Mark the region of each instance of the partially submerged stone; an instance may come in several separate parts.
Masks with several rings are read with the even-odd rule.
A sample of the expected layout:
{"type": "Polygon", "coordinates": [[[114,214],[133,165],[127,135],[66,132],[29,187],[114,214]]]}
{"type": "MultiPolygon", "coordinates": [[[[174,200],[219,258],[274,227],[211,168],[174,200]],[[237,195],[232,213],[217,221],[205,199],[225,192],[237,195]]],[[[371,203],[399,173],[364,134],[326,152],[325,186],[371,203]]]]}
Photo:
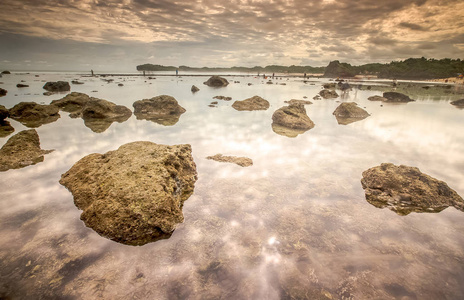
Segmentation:
{"type": "Polygon", "coordinates": [[[0,88],[0,97],[5,96],[6,96],[7,92],[8,91],[2,88],[0,88]]]}
{"type": "Polygon", "coordinates": [[[375,95],[373,96],[368,97],[368,100],[373,101],[380,101],[384,102],[388,101],[388,99],[381,96],[375,95]]]}
{"type": "Polygon", "coordinates": [[[192,158],[190,145],[179,145],[171,146],[161,145],[150,142],[134,142],[123,145],[117,150],[108,152],[104,154],[91,154],[78,161],[72,168],[62,175],[60,182],[73,194],[75,205],[82,210],[81,218],[87,226],[91,228],[101,235],[117,242],[130,245],[141,245],[169,237],[175,229],[177,224],[183,222],[182,205],[193,192],[195,183],[197,179],[196,166],[192,158]]]}
{"type": "Polygon", "coordinates": [[[324,89],[319,92],[319,94],[322,98],[327,99],[336,98],[340,96],[333,90],[328,89],[324,89]]]}
{"type": "Polygon", "coordinates": [[[203,84],[213,87],[220,87],[227,86],[229,83],[225,78],[215,75],[211,77],[203,84]]]}
{"type": "Polygon", "coordinates": [[[73,92],[58,100],[54,100],[50,103],[58,107],[62,110],[66,112],[73,113],[81,111],[87,103],[91,98],[86,94],[77,92],[73,92]]]}
{"type": "Polygon", "coordinates": [[[9,112],[8,110],[5,106],[1,105],[0,106],[0,121],[2,121],[8,117],[9,116],[9,112]]]}
{"type": "Polygon", "coordinates": [[[179,105],[177,101],[174,97],[166,95],[161,95],[148,99],[138,100],[133,103],[134,110],[134,114],[138,120],[147,120],[152,121],[165,126],[171,126],[177,123],[181,115],[186,112],[185,108],[179,105]]]}
{"type": "Polygon", "coordinates": [[[63,81],[58,81],[56,82],[48,82],[43,86],[43,90],[44,89],[51,92],[59,92],[70,91],[70,87],[69,82],[63,81]]]}
{"type": "Polygon", "coordinates": [[[20,122],[24,125],[31,128],[41,127],[39,126],[46,124],[56,121],[60,117],[59,112],[59,108],[54,105],[44,105],[38,104],[34,102],[20,102],[13,107],[9,110],[9,114],[10,118],[20,122]]]}
{"type": "Polygon", "coordinates": [[[258,96],[254,96],[241,101],[235,101],[232,105],[233,108],[239,111],[245,111],[262,110],[266,110],[270,107],[270,103],[266,100],[258,96]]]}
{"type": "Polygon", "coordinates": [[[289,106],[285,106],[275,111],[272,117],[273,122],[272,125],[273,131],[280,135],[284,135],[290,137],[295,137],[299,134],[303,133],[315,126],[313,122],[307,115],[303,104],[290,104],[289,106]]]}
{"type": "Polygon", "coordinates": [[[222,96],[214,96],[213,99],[217,99],[227,101],[231,101],[232,99],[232,97],[222,96]]]}
{"type": "Polygon", "coordinates": [[[29,87],[29,85],[24,84],[20,83],[15,86],[18,88],[20,88],[29,87]]]}
{"type": "Polygon", "coordinates": [[[225,156],[221,154],[215,154],[217,155],[205,157],[208,159],[213,160],[220,162],[223,162],[234,163],[242,167],[247,167],[253,165],[253,161],[249,158],[245,157],[227,156],[225,156]]]}
{"type": "Polygon", "coordinates": [[[191,90],[192,93],[195,93],[199,91],[200,89],[194,85],[192,85],[191,90]]]}
{"type": "Polygon", "coordinates": [[[462,198],[444,182],[420,172],[418,168],[401,165],[397,166],[390,163],[384,163],[379,166],[371,168],[363,172],[361,181],[365,194],[366,200],[371,204],[379,208],[387,207],[393,211],[400,215],[406,215],[412,212],[439,212],[448,207],[452,206],[464,212],[464,202],[462,198]]]}
{"type": "Polygon", "coordinates": [[[13,128],[9,122],[5,120],[1,120],[0,123],[0,138],[2,138],[6,137],[15,131],[14,126],[13,128]]]}
{"type": "Polygon", "coordinates": [[[310,101],[306,100],[290,99],[292,100],[283,101],[286,103],[291,104],[289,105],[296,104],[307,105],[314,104],[310,101]]]}
{"type": "Polygon", "coordinates": [[[458,108],[464,108],[464,99],[459,99],[461,100],[457,100],[450,102],[450,104],[456,106],[458,108]]]}
{"type": "Polygon", "coordinates": [[[383,102],[394,102],[405,103],[413,101],[415,101],[408,96],[404,94],[396,92],[384,92],[382,96],[388,100],[383,102]]]}
{"type": "Polygon", "coordinates": [[[368,112],[361,108],[357,106],[358,105],[354,102],[346,102],[342,103],[337,107],[333,113],[335,116],[337,120],[338,124],[345,125],[358,121],[362,120],[366,118],[371,115],[368,112]]]}
{"type": "Polygon", "coordinates": [[[10,169],[17,169],[36,164],[44,160],[44,155],[54,151],[52,150],[42,150],[40,147],[40,141],[36,129],[31,129],[22,131],[11,137],[0,150],[0,171],[6,171],[10,169]]]}

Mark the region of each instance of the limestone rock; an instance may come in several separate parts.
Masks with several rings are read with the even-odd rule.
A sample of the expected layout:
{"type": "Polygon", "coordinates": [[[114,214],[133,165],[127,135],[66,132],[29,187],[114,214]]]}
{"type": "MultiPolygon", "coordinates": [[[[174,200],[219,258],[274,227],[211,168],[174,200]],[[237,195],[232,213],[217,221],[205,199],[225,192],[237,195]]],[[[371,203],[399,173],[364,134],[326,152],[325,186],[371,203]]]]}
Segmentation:
{"type": "Polygon", "coordinates": [[[166,95],[161,95],[148,99],[139,100],[133,103],[134,110],[134,114],[138,120],[143,119],[152,121],[165,126],[170,126],[175,124],[178,122],[181,115],[187,111],[183,107],[179,105],[177,101],[174,97],[166,95]]]}
{"type": "Polygon", "coordinates": [[[322,89],[319,93],[320,96],[325,99],[336,98],[340,96],[333,90],[325,89],[323,91],[322,89]]]}
{"type": "Polygon", "coordinates": [[[38,104],[34,102],[20,102],[8,111],[11,118],[20,122],[24,125],[28,127],[35,128],[40,126],[46,124],[56,121],[60,117],[59,112],[59,108],[54,105],[44,105],[38,104]]]}
{"type": "Polygon", "coordinates": [[[56,82],[48,82],[43,86],[43,90],[44,89],[51,92],[57,92],[70,91],[70,86],[68,82],[62,81],[58,81],[56,82]]]}
{"type": "Polygon", "coordinates": [[[223,162],[234,163],[242,167],[247,167],[253,165],[253,161],[249,158],[245,157],[227,156],[225,156],[221,154],[215,154],[217,155],[205,157],[208,159],[213,160],[220,162],[223,162]]]}
{"type": "Polygon", "coordinates": [[[410,100],[409,96],[405,95],[401,93],[395,92],[384,92],[382,96],[388,100],[383,102],[407,102],[416,101],[411,99],[410,100]]]}
{"type": "Polygon", "coordinates": [[[44,155],[54,151],[52,150],[42,150],[40,147],[40,141],[36,129],[31,129],[22,131],[11,137],[0,150],[0,171],[6,171],[10,169],[18,169],[44,161],[44,155]]]}
{"type": "Polygon", "coordinates": [[[406,215],[412,212],[439,212],[448,207],[452,206],[464,212],[464,202],[462,198],[444,182],[420,172],[418,168],[401,165],[397,166],[390,163],[384,163],[379,166],[371,168],[363,172],[361,181],[365,194],[366,200],[371,204],[379,208],[387,207],[393,211],[400,215],[406,215]]]}
{"type": "Polygon", "coordinates": [[[272,117],[273,122],[272,125],[273,131],[278,134],[290,137],[295,137],[299,134],[303,133],[315,126],[313,122],[307,115],[303,104],[292,104],[291,105],[282,107],[275,111],[272,117]]]}
{"type": "Polygon", "coordinates": [[[191,90],[192,93],[195,93],[199,91],[200,89],[194,85],[192,85],[191,90]]]}
{"type": "Polygon", "coordinates": [[[459,99],[461,100],[458,100],[450,102],[450,104],[451,104],[459,108],[464,108],[464,99],[459,99]]]}
{"type": "Polygon", "coordinates": [[[388,101],[388,99],[381,96],[375,95],[373,96],[368,97],[368,100],[373,101],[380,101],[384,102],[388,101]]]}
{"type": "Polygon", "coordinates": [[[239,111],[245,111],[262,110],[266,110],[270,107],[270,103],[266,100],[258,96],[253,96],[253,97],[240,101],[235,101],[232,105],[233,108],[239,111]]]}
{"type": "Polygon", "coordinates": [[[211,77],[203,84],[213,87],[220,87],[227,86],[229,83],[225,78],[215,75],[211,77]]]}
{"type": "Polygon", "coordinates": [[[7,118],[9,116],[9,112],[7,108],[2,105],[0,105],[0,122],[7,118]]]}
{"type": "Polygon", "coordinates": [[[75,205],[82,210],[81,218],[87,226],[91,228],[101,235],[120,243],[131,245],[141,245],[161,239],[169,237],[175,229],[177,224],[183,222],[182,205],[194,191],[194,184],[197,179],[196,166],[192,158],[190,145],[179,145],[171,146],[161,145],[150,142],[134,142],[123,145],[117,150],[108,152],[104,154],[91,154],[78,161],[72,168],[62,175],[60,182],[73,194],[75,205]]]}
{"type": "Polygon", "coordinates": [[[292,100],[285,101],[283,102],[290,104],[290,105],[295,104],[299,104],[306,105],[313,104],[312,102],[307,100],[303,100],[291,99],[292,100]]]}
{"type": "Polygon", "coordinates": [[[358,105],[354,102],[346,102],[342,103],[337,107],[333,113],[335,116],[339,124],[345,125],[358,121],[362,120],[366,118],[371,115],[368,112],[361,108],[357,106],[358,105]]]}
{"type": "Polygon", "coordinates": [[[8,91],[2,88],[0,88],[0,97],[5,96],[6,96],[7,92],[8,91]]]}

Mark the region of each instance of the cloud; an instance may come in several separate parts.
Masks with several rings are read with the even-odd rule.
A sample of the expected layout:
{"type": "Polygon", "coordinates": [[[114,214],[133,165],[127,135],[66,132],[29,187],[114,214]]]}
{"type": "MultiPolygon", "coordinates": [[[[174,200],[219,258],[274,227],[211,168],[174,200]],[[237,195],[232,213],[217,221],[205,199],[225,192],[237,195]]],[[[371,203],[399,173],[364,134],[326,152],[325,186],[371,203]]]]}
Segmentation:
{"type": "Polygon", "coordinates": [[[417,31],[426,31],[427,29],[420,25],[412,23],[404,22],[399,23],[399,26],[402,27],[417,31]]]}

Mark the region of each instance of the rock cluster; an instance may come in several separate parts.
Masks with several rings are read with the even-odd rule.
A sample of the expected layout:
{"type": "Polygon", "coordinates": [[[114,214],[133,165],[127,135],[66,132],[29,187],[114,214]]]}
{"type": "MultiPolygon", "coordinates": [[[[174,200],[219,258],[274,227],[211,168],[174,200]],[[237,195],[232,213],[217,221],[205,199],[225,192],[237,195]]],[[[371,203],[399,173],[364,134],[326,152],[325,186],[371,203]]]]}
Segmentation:
{"type": "Polygon", "coordinates": [[[176,124],[179,120],[180,116],[186,111],[183,107],[179,105],[177,101],[174,97],[166,95],[162,95],[147,99],[139,100],[133,103],[134,110],[134,114],[138,120],[143,119],[152,121],[162,125],[169,126],[176,124]]]}
{"type": "Polygon", "coordinates": [[[133,142],[122,146],[117,150],[108,152],[104,154],[91,154],[81,159],[61,177],[60,183],[66,187],[73,195],[75,205],[82,210],[81,218],[87,226],[91,228],[101,235],[118,242],[130,245],[141,245],[161,239],[169,237],[175,229],[177,224],[183,222],[182,205],[193,192],[197,177],[196,166],[192,158],[190,145],[179,145],[171,146],[161,145],[150,142],[133,142]]]}
{"type": "Polygon", "coordinates": [[[272,117],[273,122],[272,127],[273,131],[278,134],[290,137],[295,137],[299,134],[303,133],[315,126],[313,122],[307,115],[303,104],[290,104],[289,106],[285,106],[275,111],[272,117]]]}
{"type": "Polygon", "coordinates": [[[354,102],[346,102],[342,103],[337,107],[333,113],[335,116],[337,120],[338,124],[346,125],[354,122],[362,120],[366,118],[371,115],[368,112],[361,108],[357,106],[358,105],[354,102]]]}
{"type": "Polygon", "coordinates": [[[404,94],[396,92],[384,92],[382,96],[388,100],[383,102],[404,102],[404,103],[408,102],[415,101],[415,100],[410,99],[410,97],[404,94]]]}
{"type": "Polygon", "coordinates": [[[40,126],[46,124],[56,121],[60,117],[59,112],[59,108],[54,105],[44,105],[38,104],[34,102],[20,102],[13,107],[9,111],[9,117],[20,122],[24,125],[28,127],[35,128],[40,126]]]}
{"type": "Polygon", "coordinates": [[[245,111],[262,110],[266,110],[270,107],[270,103],[266,100],[258,96],[254,96],[241,101],[235,101],[232,105],[233,108],[239,111],[245,111]]]}
{"type": "Polygon", "coordinates": [[[319,94],[322,98],[327,99],[336,98],[340,96],[333,90],[328,89],[324,89],[319,92],[319,94]]]}
{"type": "Polygon", "coordinates": [[[220,87],[227,86],[229,83],[225,78],[215,75],[211,77],[205,82],[204,83],[205,85],[213,87],[220,87]]]}
{"type": "Polygon", "coordinates": [[[58,81],[56,82],[48,82],[43,86],[43,90],[44,89],[51,92],[59,92],[70,91],[70,86],[68,82],[62,81],[58,81]]]}
{"type": "Polygon", "coordinates": [[[205,157],[208,159],[213,160],[220,162],[223,162],[234,163],[242,167],[247,167],[253,165],[253,161],[249,158],[245,157],[227,156],[225,156],[221,154],[215,154],[217,155],[205,157]]]}

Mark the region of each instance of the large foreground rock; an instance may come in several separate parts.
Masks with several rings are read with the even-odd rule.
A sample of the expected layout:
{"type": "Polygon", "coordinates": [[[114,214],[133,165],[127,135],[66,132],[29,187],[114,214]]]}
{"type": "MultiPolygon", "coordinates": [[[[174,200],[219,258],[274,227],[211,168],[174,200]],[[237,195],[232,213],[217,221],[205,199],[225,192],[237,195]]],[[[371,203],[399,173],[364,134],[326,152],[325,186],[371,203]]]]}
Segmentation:
{"type": "Polygon", "coordinates": [[[56,82],[48,82],[43,86],[43,90],[44,89],[51,92],[61,92],[70,91],[70,87],[69,82],[63,81],[58,81],[56,82]]]}
{"type": "Polygon", "coordinates": [[[413,101],[415,101],[408,96],[404,94],[396,92],[384,92],[382,96],[388,100],[383,102],[394,102],[405,103],[413,101]]]}
{"type": "Polygon", "coordinates": [[[18,169],[44,161],[44,155],[54,151],[52,150],[42,150],[40,147],[40,141],[36,129],[31,129],[22,131],[11,137],[0,150],[0,171],[6,171],[10,169],[18,169]]]}
{"type": "Polygon", "coordinates": [[[457,107],[458,108],[464,108],[464,99],[459,99],[461,100],[456,100],[449,103],[457,107]]]}
{"type": "Polygon", "coordinates": [[[165,126],[171,126],[177,123],[181,115],[187,111],[183,107],[179,105],[177,101],[174,97],[166,95],[161,95],[148,99],[138,100],[133,103],[134,110],[134,114],[138,120],[149,120],[165,126]]]}
{"type": "Polygon", "coordinates": [[[241,101],[235,101],[232,105],[233,108],[239,111],[245,111],[262,110],[266,110],[270,107],[270,103],[266,100],[258,96],[254,96],[241,101]]]}
{"type": "Polygon", "coordinates": [[[229,83],[225,78],[218,76],[215,75],[211,77],[205,82],[204,83],[205,85],[213,87],[220,87],[227,86],[229,83]]]}
{"type": "Polygon", "coordinates": [[[371,115],[368,112],[361,108],[357,106],[358,105],[354,102],[346,102],[342,103],[337,107],[333,113],[335,116],[337,120],[338,124],[345,125],[358,121],[362,120],[366,118],[371,115]]]}
{"type": "Polygon", "coordinates": [[[439,212],[448,207],[452,206],[464,212],[464,202],[462,198],[444,182],[420,172],[418,168],[401,165],[397,166],[390,163],[384,163],[379,166],[371,168],[363,172],[361,182],[365,192],[366,200],[371,204],[377,207],[382,208],[387,207],[393,211],[400,215],[406,215],[412,212],[439,212]]]}
{"type": "Polygon", "coordinates": [[[205,157],[208,159],[213,160],[220,162],[223,162],[234,163],[238,165],[243,167],[247,167],[253,165],[253,161],[249,158],[245,157],[227,156],[225,156],[221,154],[215,154],[217,155],[205,157]]]}
{"type": "Polygon", "coordinates": [[[73,194],[75,205],[82,210],[81,218],[87,226],[91,228],[101,235],[121,243],[132,245],[141,245],[161,239],[169,237],[175,229],[177,224],[183,222],[182,205],[193,192],[195,182],[197,178],[196,167],[192,157],[190,145],[178,145],[172,146],[160,145],[150,142],[134,142],[121,146],[118,150],[108,152],[104,154],[91,154],[81,159],[68,171],[62,175],[60,182],[73,194]]]}
{"type": "Polygon", "coordinates": [[[319,93],[320,96],[325,99],[330,99],[339,97],[339,95],[333,90],[327,89],[323,89],[325,90],[321,90],[319,93]]]}
{"type": "Polygon", "coordinates": [[[282,107],[275,111],[272,117],[273,122],[272,125],[273,131],[280,135],[284,135],[290,137],[295,137],[299,134],[303,133],[315,126],[313,122],[307,115],[303,104],[291,104],[291,105],[282,107]]]}
{"type": "Polygon", "coordinates": [[[45,124],[51,123],[55,121],[60,117],[59,112],[59,108],[54,105],[44,105],[38,104],[34,102],[20,102],[8,111],[11,118],[20,122],[24,125],[31,128],[35,128],[45,124]]]}

